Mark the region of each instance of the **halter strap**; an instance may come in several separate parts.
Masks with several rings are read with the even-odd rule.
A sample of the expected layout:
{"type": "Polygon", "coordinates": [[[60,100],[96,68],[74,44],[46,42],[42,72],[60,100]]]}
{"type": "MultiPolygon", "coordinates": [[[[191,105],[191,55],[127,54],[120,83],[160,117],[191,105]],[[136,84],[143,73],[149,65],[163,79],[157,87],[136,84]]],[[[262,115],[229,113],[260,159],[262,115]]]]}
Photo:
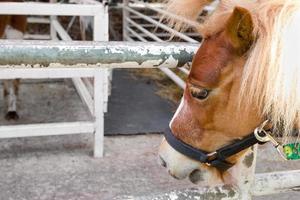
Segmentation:
{"type": "Polygon", "coordinates": [[[261,138],[267,136],[264,131],[257,132],[257,129],[242,139],[236,141],[219,149],[214,152],[210,153],[206,151],[199,149],[193,147],[176,138],[169,128],[164,133],[165,138],[171,147],[172,147],[177,151],[186,156],[200,162],[216,168],[221,171],[225,171],[234,165],[234,164],[227,162],[226,159],[252,146],[256,144],[263,144],[267,142],[257,138],[258,134],[261,138]]]}

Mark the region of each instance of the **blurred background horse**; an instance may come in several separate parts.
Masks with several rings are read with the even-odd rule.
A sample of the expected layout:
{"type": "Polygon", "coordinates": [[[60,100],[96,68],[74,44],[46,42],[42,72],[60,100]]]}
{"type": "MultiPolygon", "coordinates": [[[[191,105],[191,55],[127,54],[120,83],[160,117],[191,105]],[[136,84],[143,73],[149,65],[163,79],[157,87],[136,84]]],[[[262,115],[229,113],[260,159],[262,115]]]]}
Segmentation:
{"type": "MultiPolygon", "coordinates": [[[[4,15],[0,15],[0,38],[5,39],[12,39],[19,40],[23,39],[23,36],[26,29],[27,23],[27,21],[26,16],[20,15],[10,15],[12,16],[4,15]]],[[[19,117],[17,110],[18,93],[19,87],[20,82],[18,78],[14,80],[3,80],[5,102],[7,106],[5,117],[8,120],[17,120],[19,117]]],[[[24,2],[21,0],[12,0],[10,2],[24,2]]],[[[8,2],[7,0],[0,0],[0,2],[8,2]]]]}

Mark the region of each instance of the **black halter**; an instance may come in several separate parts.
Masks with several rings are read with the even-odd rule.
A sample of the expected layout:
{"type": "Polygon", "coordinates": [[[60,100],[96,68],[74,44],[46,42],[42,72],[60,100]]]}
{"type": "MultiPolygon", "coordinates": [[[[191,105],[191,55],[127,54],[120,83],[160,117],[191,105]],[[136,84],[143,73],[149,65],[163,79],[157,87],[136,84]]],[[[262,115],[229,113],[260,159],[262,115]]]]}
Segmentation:
{"type": "Polygon", "coordinates": [[[216,168],[221,171],[225,171],[235,164],[230,163],[225,159],[236,154],[256,144],[263,144],[270,141],[268,137],[269,135],[265,130],[256,128],[254,132],[251,133],[247,136],[242,139],[236,141],[219,149],[214,152],[210,153],[193,147],[176,138],[170,129],[167,129],[164,134],[165,138],[171,147],[172,147],[177,151],[186,156],[200,162],[216,168]]]}

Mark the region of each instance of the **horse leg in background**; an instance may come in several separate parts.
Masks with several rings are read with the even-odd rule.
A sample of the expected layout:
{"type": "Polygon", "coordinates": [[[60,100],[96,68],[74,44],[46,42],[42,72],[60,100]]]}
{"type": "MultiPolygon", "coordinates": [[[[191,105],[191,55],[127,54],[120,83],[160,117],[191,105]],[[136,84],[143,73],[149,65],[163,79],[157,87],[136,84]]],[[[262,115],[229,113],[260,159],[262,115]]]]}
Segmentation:
{"type": "MultiPolygon", "coordinates": [[[[4,96],[7,108],[7,112],[5,116],[6,120],[17,120],[19,117],[17,111],[18,92],[19,88],[20,80],[18,79],[14,79],[16,80],[5,80],[3,81],[4,87],[4,96]]],[[[26,25],[26,17],[24,16],[12,16],[14,17],[10,17],[10,25],[6,25],[4,36],[5,39],[9,39],[22,40],[25,31],[26,25]]]]}
{"type": "Polygon", "coordinates": [[[5,102],[7,107],[7,111],[5,117],[6,120],[18,120],[19,118],[17,111],[18,94],[20,81],[19,79],[15,79],[13,80],[5,80],[3,81],[4,89],[4,94],[5,102]]]}

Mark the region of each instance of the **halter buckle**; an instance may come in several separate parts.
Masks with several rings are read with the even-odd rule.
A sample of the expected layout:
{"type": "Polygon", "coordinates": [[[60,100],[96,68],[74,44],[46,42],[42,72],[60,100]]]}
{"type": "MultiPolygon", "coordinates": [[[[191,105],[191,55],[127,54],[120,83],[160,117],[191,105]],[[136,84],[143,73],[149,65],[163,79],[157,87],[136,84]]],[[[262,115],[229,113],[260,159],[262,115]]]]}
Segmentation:
{"type": "Polygon", "coordinates": [[[215,150],[214,152],[208,153],[207,156],[208,161],[211,161],[217,158],[217,153],[215,150]]]}

